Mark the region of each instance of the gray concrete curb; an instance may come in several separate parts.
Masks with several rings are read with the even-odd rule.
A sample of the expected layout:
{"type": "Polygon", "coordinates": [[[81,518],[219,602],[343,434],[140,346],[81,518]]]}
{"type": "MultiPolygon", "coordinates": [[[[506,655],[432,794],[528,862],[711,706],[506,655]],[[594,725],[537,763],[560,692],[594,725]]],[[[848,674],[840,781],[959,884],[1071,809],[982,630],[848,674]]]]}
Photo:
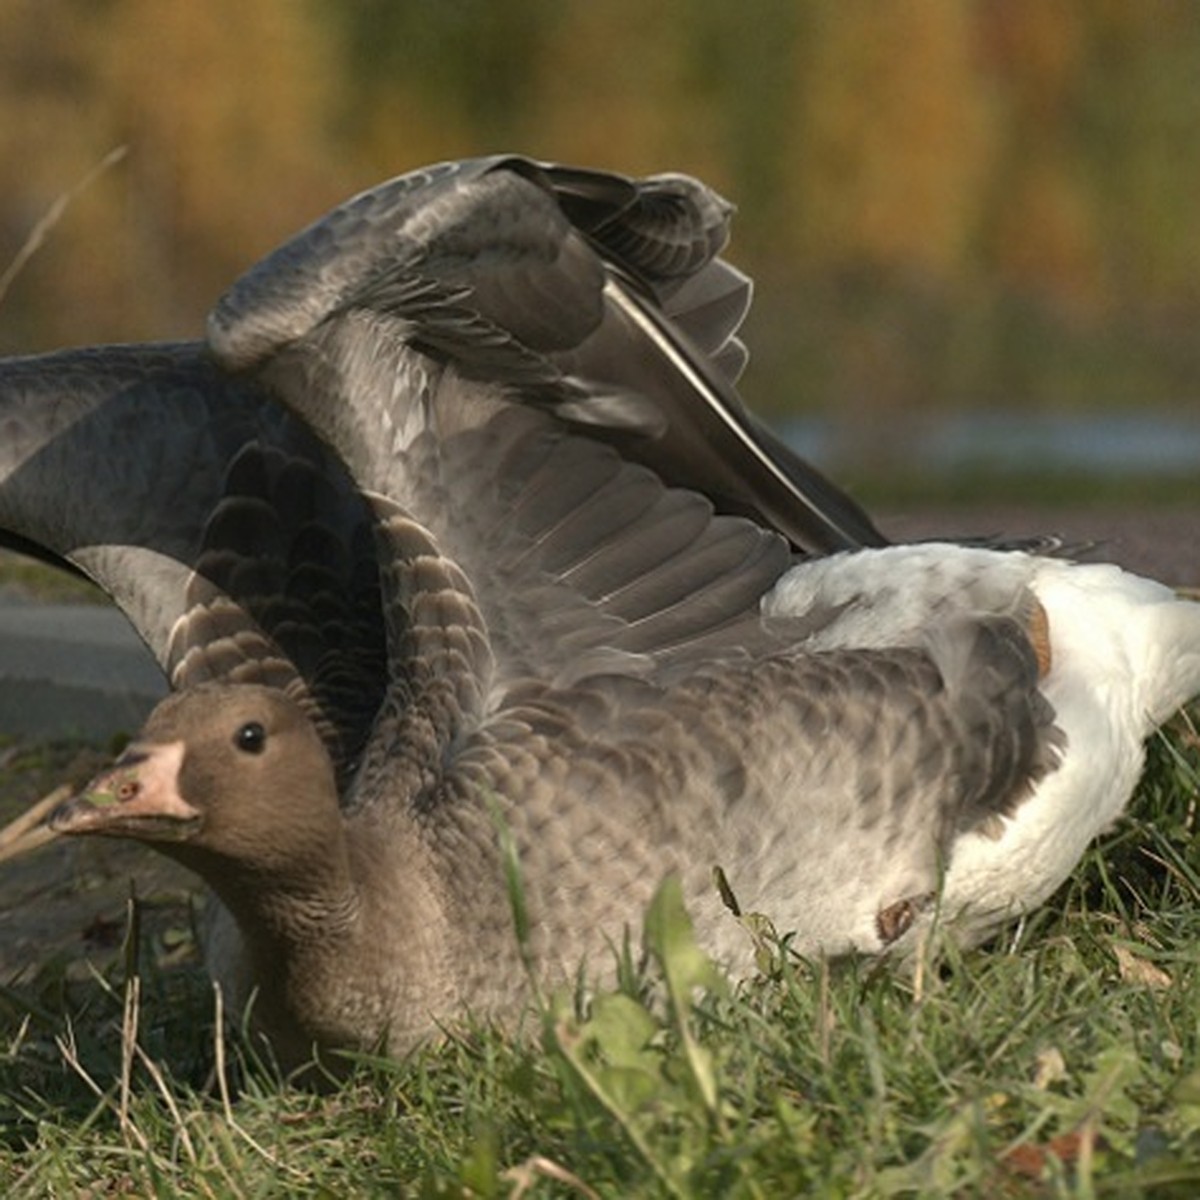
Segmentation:
{"type": "Polygon", "coordinates": [[[123,616],[114,609],[95,606],[12,601],[0,604],[0,734],[34,737],[78,737],[101,740],[119,733],[135,733],[153,704],[167,692],[166,681],[154,660],[123,616]]]}

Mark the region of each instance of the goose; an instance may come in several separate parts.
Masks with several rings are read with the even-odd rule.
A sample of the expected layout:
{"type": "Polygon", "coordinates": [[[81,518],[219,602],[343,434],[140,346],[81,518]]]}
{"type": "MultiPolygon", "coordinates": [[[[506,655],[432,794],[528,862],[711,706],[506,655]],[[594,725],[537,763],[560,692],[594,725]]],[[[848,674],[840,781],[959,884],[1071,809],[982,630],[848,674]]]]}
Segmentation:
{"type": "Polygon", "coordinates": [[[1200,606],[1117,568],[1015,549],[936,543],[889,547],[859,507],[773,439],[736,394],[748,281],[721,259],[730,209],[702,185],[681,175],[637,180],[505,156],[430,167],[360,194],[254,266],[215,306],[204,343],[75,351],[0,363],[0,527],[85,571],[115,599],[163,665],[173,689],[115,765],[51,813],[35,834],[136,837],[197,871],[219,900],[209,968],[287,1066],[344,1048],[402,1053],[466,1011],[506,1019],[525,1006],[530,976],[549,985],[611,968],[611,945],[638,920],[663,877],[678,876],[703,945],[734,972],[752,970],[753,944],[712,883],[718,867],[741,909],[765,914],[801,954],[907,953],[936,921],[969,944],[1046,898],[1130,799],[1149,732],[1200,689],[1200,606]],[[509,844],[517,857],[525,915],[518,938],[504,862],[509,844]]]}

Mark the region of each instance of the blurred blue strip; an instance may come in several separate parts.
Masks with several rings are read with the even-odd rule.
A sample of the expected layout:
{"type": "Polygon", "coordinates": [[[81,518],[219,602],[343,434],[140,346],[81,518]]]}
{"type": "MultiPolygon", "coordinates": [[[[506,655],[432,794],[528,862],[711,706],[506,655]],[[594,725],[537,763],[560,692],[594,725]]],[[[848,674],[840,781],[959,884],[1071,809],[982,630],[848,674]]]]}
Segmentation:
{"type": "MultiPolygon", "coordinates": [[[[983,466],[1018,472],[1060,469],[1103,472],[1107,474],[1192,473],[1200,466],[1200,420],[1166,414],[1051,414],[970,412],[925,417],[919,426],[908,420],[901,428],[872,428],[871,445],[895,443],[898,463],[938,472],[951,472],[983,466]]],[[[818,464],[828,464],[853,456],[854,432],[839,430],[833,421],[821,417],[791,419],[781,425],[782,435],[797,451],[818,464]]]]}

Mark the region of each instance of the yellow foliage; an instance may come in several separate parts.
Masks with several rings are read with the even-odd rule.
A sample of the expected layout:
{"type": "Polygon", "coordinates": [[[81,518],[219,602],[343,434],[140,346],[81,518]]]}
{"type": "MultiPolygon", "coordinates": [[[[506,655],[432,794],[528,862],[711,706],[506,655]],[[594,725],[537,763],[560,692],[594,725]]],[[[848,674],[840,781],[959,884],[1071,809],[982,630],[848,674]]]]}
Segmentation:
{"type": "Polygon", "coordinates": [[[955,0],[919,0],[893,5],[864,0],[845,0],[837,5],[821,6],[799,48],[794,134],[786,148],[796,213],[797,250],[822,262],[865,260],[893,268],[940,276],[953,273],[975,231],[986,196],[987,173],[996,136],[988,85],[976,69],[972,8],[955,0]]]}
{"type": "MultiPolygon", "coordinates": [[[[427,161],[511,150],[636,173],[677,169],[702,176],[742,205],[734,257],[800,306],[812,279],[881,281],[986,322],[994,295],[1047,296],[1090,319],[1121,311],[1191,311],[1200,267],[1200,148],[1195,81],[1200,70],[1200,7],[1191,0],[894,0],[846,0],[790,6],[786,0],[756,0],[735,10],[726,0],[512,0],[503,7],[484,0],[202,0],[3,0],[0,10],[0,267],[3,271],[41,215],[115,146],[128,144],[126,160],[87,188],[22,272],[0,308],[0,351],[36,349],[69,342],[197,335],[212,300],[254,259],[349,193],[427,161]]],[[[870,329],[850,319],[845,372],[868,371],[851,390],[922,394],[940,326],[930,317],[920,347],[883,306],[870,329]]],[[[974,356],[946,338],[947,355],[974,356]]]]}
{"type": "Polygon", "coordinates": [[[276,242],[341,197],[343,185],[330,169],[328,150],[311,156],[336,79],[301,6],[282,0],[207,0],[202,4],[166,4],[150,0],[114,0],[102,6],[67,0],[39,0],[5,12],[4,42],[52,65],[15,86],[0,135],[2,175],[16,189],[28,224],[112,146],[129,145],[126,162],[82,196],[30,272],[49,295],[42,320],[55,341],[69,324],[78,339],[196,334],[207,308],[237,273],[276,242]]]}
{"type": "Polygon", "coordinates": [[[720,119],[712,104],[712,92],[701,89],[689,72],[689,25],[695,6],[683,0],[648,5],[644,0],[611,0],[607,4],[575,3],[567,6],[544,57],[534,65],[538,128],[532,131],[531,148],[537,155],[610,168],[634,174],[678,169],[699,175],[719,188],[726,186],[728,175],[713,132],[720,119]]]}

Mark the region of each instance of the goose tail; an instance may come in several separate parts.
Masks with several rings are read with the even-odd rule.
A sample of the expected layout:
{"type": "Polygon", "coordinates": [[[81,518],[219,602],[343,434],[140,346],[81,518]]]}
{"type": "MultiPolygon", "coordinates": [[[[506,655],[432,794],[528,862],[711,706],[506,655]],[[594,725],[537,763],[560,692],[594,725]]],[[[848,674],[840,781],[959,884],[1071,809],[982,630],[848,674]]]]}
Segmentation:
{"type": "Polygon", "coordinates": [[[1045,559],[1033,589],[1049,613],[1057,666],[1075,668],[1077,682],[1115,706],[1131,705],[1127,718],[1143,738],[1185,704],[1200,695],[1200,602],[1167,586],[1107,564],[1065,564],[1045,559]]]}
{"type": "Polygon", "coordinates": [[[1153,726],[1159,724],[1188,702],[1200,696],[1200,600],[1173,591],[1155,604],[1145,605],[1139,612],[1140,620],[1133,633],[1145,649],[1147,665],[1142,706],[1153,726]]]}

